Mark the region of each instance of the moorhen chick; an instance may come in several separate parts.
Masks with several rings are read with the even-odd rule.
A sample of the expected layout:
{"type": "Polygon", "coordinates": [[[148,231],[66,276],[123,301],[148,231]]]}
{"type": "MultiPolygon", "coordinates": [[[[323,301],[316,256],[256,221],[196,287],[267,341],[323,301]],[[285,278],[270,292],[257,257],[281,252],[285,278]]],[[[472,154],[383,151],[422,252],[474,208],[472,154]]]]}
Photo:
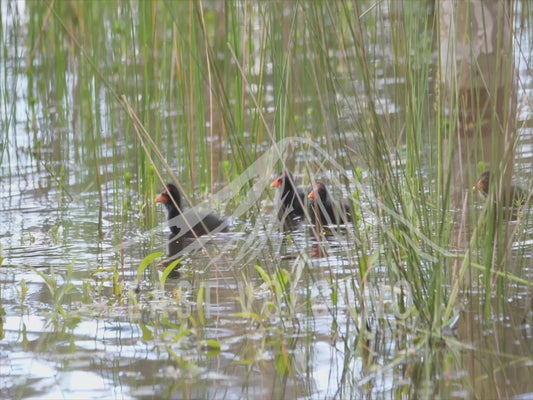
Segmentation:
{"type": "MultiPolygon", "coordinates": [[[[511,200],[511,207],[520,207],[530,202],[531,198],[531,194],[526,190],[520,187],[515,185],[511,185],[509,191],[510,189],[510,194],[507,201],[511,200]]],[[[489,190],[490,176],[490,171],[486,170],[481,176],[479,180],[476,185],[473,189],[475,192],[479,190],[485,198],[488,194],[489,190]]]]}
{"type": "Polygon", "coordinates": [[[156,203],[163,203],[167,209],[168,215],[168,219],[171,233],[169,237],[169,246],[168,251],[170,257],[183,249],[185,241],[180,239],[185,239],[191,242],[195,238],[212,232],[213,233],[227,231],[228,227],[228,222],[212,214],[190,209],[184,210],[181,203],[181,195],[177,187],[173,184],[169,183],[161,194],[156,199],[156,203]]]}
{"type": "Polygon", "coordinates": [[[308,196],[308,198],[313,200],[311,219],[313,223],[316,223],[318,218],[318,222],[324,225],[340,225],[352,220],[350,202],[343,200],[338,204],[332,199],[324,183],[318,181],[308,196]]]}
{"type": "Polygon", "coordinates": [[[272,188],[281,188],[280,203],[278,213],[278,217],[280,221],[285,221],[285,220],[297,222],[303,218],[307,204],[306,191],[301,187],[297,187],[294,180],[291,172],[285,170],[274,182],[270,183],[272,188]]]}

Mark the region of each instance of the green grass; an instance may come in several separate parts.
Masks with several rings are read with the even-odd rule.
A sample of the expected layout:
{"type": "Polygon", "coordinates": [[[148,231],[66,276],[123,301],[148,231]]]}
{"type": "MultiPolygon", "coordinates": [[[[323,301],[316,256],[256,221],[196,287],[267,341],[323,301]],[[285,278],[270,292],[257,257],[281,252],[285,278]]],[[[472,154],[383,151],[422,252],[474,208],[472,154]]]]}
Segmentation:
{"type": "MultiPolygon", "coordinates": [[[[361,389],[351,369],[356,358],[369,365],[368,382],[391,369],[399,379],[402,364],[413,368],[402,377],[416,382],[411,390],[398,383],[394,395],[448,396],[452,394],[437,377],[465,368],[461,353],[470,344],[448,335],[457,318],[480,318],[489,325],[495,316],[506,312],[505,300],[523,292],[531,294],[527,249],[513,249],[513,243],[528,241],[529,214],[517,224],[509,224],[493,201],[481,212],[477,199],[455,193],[466,177],[476,183],[478,163],[503,158],[489,167],[498,176],[506,176],[515,143],[503,151],[498,135],[507,122],[491,117],[493,145],[486,149],[476,140],[468,143],[465,175],[457,176],[458,132],[466,103],[459,96],[450,98],[436,84],[438,63],[435,57],[436,11],[428,1],[389,2],[178,2],[165,0],[133,2],[29,2],[27,30],[23,36],[9,35],[22,27],[1,28],[0,40],[5,54],[11,45],[25,50],[26,64],[4,62],[3,70],[25,71],[29,99],[26,112],[28,136],[35,163],[43,166],[67,203],[78,196],[69,189],[74,183],[98,205],[98,239],[113,242],[115,254],[110,302],[136,303],[135,295],[123,291],[131,269],[124,246],[131,238],[133,214],[140,214],[138,232],[147,232],[162,222],[152,200],[166,181],[179,181],[189,206],[205,201],[238,219],[248,241],[236,247],[230,273],[237,287],[235,295],[242,310],[235,316],[265,334],[259,350],[253,342],[244,344],[241,365],[268,369],[260,358],[272,351],[280,393],[286,395],[287,381],[298,382],[307,372],[299,370],[297,351],[312,357],[312,337],[298,343],[295,332],[310,331],[320,302],[333,321],[331,331],[347,356],[339,383],[339,393],[355,394],[361,389]],[[316,241],[310,234],[288,246],[295,258],[281,259],[282,244],[263,234],[269,227],[261,200],[274,197],[267,185],[277,172],[289,167],[305,185],[324,179],[334,194],[351,199],[362,217],[341,237],[341,252],[334,241],[319,235],[324,251],[344,261],[317,268],[309,250],[316,241]],[[395,342],[395,351],[384,348],[386,342],[395,342]],[[104,227],[111,214],[112,228],[104,227]]],[[[220,343],[204,334],[210,319],[203,308],[202,274],[195,276],[194,316],[179,319],[179,327],[158,320],[142,326],[146,342],[159,343],[170,336],[175,343],[184,337],[197,339],[200,351],[220,350],[220,343]]],[[[137,282],[147,280],[153,299],[162,294],[179,302],[166,286],[168,273],[158,278],[149,265],[156,257],[147,255],[138,271],[137,282]]],[[[3,135],[8,143],[17,106],[13,90],[3,81],[1,88],[3,135]]],[[[531,11],[528,4],[521,4],[519,41],[531,34],[531,11]]],[[[169,345],[168,352],[178,365],[194,368],[183,357],[169,345]]],[[[0,152],[2,166],[16,157],[3,146],[0,152]]],[[[500,199],[505,180],[492,187],[490,197],[500,199]]],[[[45,281],[50,290],[59,293],[52,276],[45,281]]],[[[467,387],[477,378],[456,378],[467,387]]],[[[215,253],[210,254],[213,269],[220,263],[215,253]]],[[[481,94],[474,90],[470,102],[479,102],[481,94]]],[[[95,284],[93,297],[100,297],[102,288],[95,284]]],[[[301,394],[313,395],[313,387],[304,387],[301,394]]],[[[500,96],[509,104],[508,89],[500,96]]],[[[481,128],[472,123],[471,129],[477,135],[481,128]]]]}

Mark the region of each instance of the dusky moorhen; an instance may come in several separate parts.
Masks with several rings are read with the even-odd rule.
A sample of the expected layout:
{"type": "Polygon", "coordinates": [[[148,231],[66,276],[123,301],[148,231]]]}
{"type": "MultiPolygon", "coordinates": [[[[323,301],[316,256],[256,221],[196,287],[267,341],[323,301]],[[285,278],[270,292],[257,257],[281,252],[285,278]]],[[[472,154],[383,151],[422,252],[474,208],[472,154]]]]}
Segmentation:
{"type": "Polygon", "coordinates": [[[348,221],[352,221],[350,202],[343,200],[338,204],[331,197],[324,183],[321,182],[317,182],[312,191],[309,193],[308,198],[313,200],[311,215],[311,219],[313,223],[317,223],[317,216],[319,222],[324,225],[333,225],[344,224],[348,221]]]}
{"type": "MultiPolygon", "coordinates": [[[[228,226],[226,221],[211,213],[205,214],[203,212],[189,209],[183,210],[181,202],[181,195],[177,187],[173,183],[168,183],[164,191],[156,198],[156,203],[164,203],[168,213],[168,218],[171,234],[169,240],[185,238],[192,238],[204,235],[211,232],[221,232],[227,230],[228,226]],[[182,218],[177,219],[180,215],[182,218]]],[[[182,246],[175,246],[176,249],[181,249],[182,246]]],[[[169,253],[173,253],[169,247],[169,253]]]]}
{"type": "MultiPolygon", "coordinates": [[[[507,201],[511,201],[511,207],[520,207],[530,202],[531,198],[531,194],[523,188],[512,184],[510,187],[510,193],[509,197],[506,197],[507,201]]],[[[480,191],[485,198],[489,194],[490,175],[490,171],[487,170],[483,172],[479,180],[472,190],[476,191],[480,191]]]]}
{"type": "Polygon", "coordinates": [[[280,188],[281,194],[278,215],[279,220],[283,221],[287,219],[293,221],[297,221],[301,220],[305,213],[305,209],[308,203],[305,190],[301,187],[296,186],[292,173],[288,171],[284,171],[277,179],[271,183],[271,188],[280,188]]]}

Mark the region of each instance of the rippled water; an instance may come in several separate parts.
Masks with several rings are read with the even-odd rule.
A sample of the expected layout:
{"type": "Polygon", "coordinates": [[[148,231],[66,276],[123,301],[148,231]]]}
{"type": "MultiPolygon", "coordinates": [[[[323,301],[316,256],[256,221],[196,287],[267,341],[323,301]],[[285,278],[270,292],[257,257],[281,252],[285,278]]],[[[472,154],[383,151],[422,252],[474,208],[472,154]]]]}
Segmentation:
{"type": "MultiPolygon", "coordinates": [[[[492,326],[481,321],[476,292],[465,294],[457,325],[435,340],[435,348],[424,354],[417,339],[427,332],[418,332],[417,316],[406,312],[397,302],[398,294],[410,291],[405,281],[391,284],[389,266],[379,265],[372,270],[372,284],[364,288],[355,277],[362,249],[350,230],[316,240],[312,227],[304,224],[289,232],[279,230],[270,182],[278,171],[274,154],[249,175],[255,186],[244,194],[234,180],[216,184],[219,191],[230,188],[231,196],[215,195],[203,203],[230,217],[231,232],[217,234],[197,252],[184,254],[179,274],[169,275],[164,288],[160,286],[163,268],[152,265],[138,278],[137,271],[144,257],[164,250],[168,231],[165,212],[152,203],[157,193],[141,192],[140,160],[126,151],[133,145],[115,131],[108,101],[101,100],[102,138],[95,157],[91,136],[82,131],[81,104],[68,111],[51,102],[32,106],[31,79],[46,80],[47,75],[28,76],[24,69],[30,45],[20,44],[0,67],[4,81],[4,99],[14,99],[1,110],[3,126],[0,174],[0,238],[2,265],[0,272],[0,390],[2,398],[304,398],[408,397],[417,393],[463,398],[488,393],[483,388],[487,371],[494,371],[501,393],[527,396],[533,392],[527,371],[531,371],[532,316],[531,291],[518,283],[502,300],[492,299],[496,310],[492,326]],[[422,377],[425,368],[435,368],[435,382],[428,383],[422,377]],[[473,388],[463,386],[469,374],[473,377],[473,388]],[[376,319],[362,325],[366,313],[376,319]],[[479,348],[491,349],[480,360],[479,348]],[[130,165],[115,162],[131,156],[130,165]],[[132,184],[126,184],[126,174],[132,175],[132,184]]],[[[342,176],[354,190],[357,179],[347,164],[342,171],[327,169],[350,153],[359,136],[350,131],[338,141],[346,144],[327,165],[317,149],[324,148],[319,138],[308,139],[317,148],[308,151],[302,142],[289,152],[298,181],[310,182],[304,161],[324,162],[312,176],[332,182],[342,176]]],[[[531,185],[532,136],[530,107],[520,108],[520,139],[517,152],[516,177],[524,186],[531,185]]],[[[383,96],[379,115],[390,116],[402,111],[387,94],[402,82],[384,75],[377,85],[383,96]]],[[[15,14],[2,2],[4,32],[11,35],[29,28],[17,26],[29,18],[24,6],[15,14]]],[[[378,219],[370,212],[373,199],[368,186],[360,198],[364,227],[370,238],[378,219]]],[[[512,249],[519,260],[531,259],[531,231],[530,227],[512,249]]],[[[519,104],[530,98],[532,84],[529,67],[520,62],[518,70],[522,80],[519,104]]],[[[75,97],[78,76],[68,71],[66,99],[75,97]]],[[[231,145],[217,141],[216,146],[227,155],[232,153],[231,145]]],[[[166,148],[162,152],[183,157],[183,149],[166,148]]],[[[275,154],[268,139],[260,152],[275,154]]],[[[203,194],[193,194],[191,204],[202,202],[203,194]]],[[[341,123],[354,116],[341,110],[341,123]]],[[[39,96],[58,89],[49,84],[39,96]]],[[[367,257],[376,258],[383,249],[377,249],[367,257]]],[[[173,114],[163,111],[163,123],[173,114]]],[[[521,276],[531,276],[531,265],[521,276]]],[[[185,179],[187,171],[177,171],[185,179]]]]}

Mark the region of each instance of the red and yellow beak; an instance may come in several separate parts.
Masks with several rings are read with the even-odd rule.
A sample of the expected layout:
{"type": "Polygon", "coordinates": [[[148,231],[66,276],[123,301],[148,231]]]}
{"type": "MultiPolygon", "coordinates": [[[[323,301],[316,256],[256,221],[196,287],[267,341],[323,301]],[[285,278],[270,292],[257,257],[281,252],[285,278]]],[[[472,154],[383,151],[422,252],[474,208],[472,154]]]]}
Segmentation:
{"type": "Polygon", "coordinates": [[[315,199],[315,191],[314,189],[309,193],[308,198],[311,199],[315,199]]]}
{"type": "Polygon", "coordinates": [[[473,187],[473,191],[477,191],[479,190],[485,193],[489,192],[488,191],[488,189],[485,184],[482,180],[479,180],[475,186],[473,187]]]}
{"type": "Polygon", "coordinates": [[[277,178],[274,182],[272,182],[270,186],[273,188],[281,187],[283,183],[283,179],[281,177],[277,178]]]}
{"type": "Polygon", "coordinates": [[[155,201],[157,203],[163,203],[165,204],[169,202],[169,198],[167,194],[166,193],[162,193],[158,195],[155,201]]]}

